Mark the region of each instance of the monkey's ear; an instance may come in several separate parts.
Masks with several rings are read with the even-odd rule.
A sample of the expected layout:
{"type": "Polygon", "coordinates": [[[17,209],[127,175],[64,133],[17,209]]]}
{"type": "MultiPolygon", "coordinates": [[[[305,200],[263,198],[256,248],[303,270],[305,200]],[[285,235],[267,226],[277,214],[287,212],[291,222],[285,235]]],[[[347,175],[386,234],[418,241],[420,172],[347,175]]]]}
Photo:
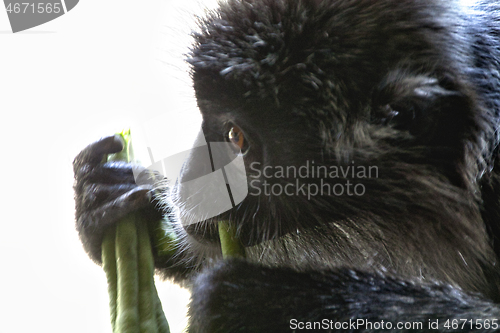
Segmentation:
{"type": "Polygon", "coordinates": [[[404,131],[410,134],[418,144],[427,143],[433,143],[441,145],[454,142],[458,133],[463,133],[466,120],[472,109],[472,103],[467,95],[458,91],[444,88],[436,78],[420,75],[416,76],[406,75],[394,75],[389,77],[378,88],[372,101],[371,122],[383,126],[389,126],[399,131],[404,131]]]}

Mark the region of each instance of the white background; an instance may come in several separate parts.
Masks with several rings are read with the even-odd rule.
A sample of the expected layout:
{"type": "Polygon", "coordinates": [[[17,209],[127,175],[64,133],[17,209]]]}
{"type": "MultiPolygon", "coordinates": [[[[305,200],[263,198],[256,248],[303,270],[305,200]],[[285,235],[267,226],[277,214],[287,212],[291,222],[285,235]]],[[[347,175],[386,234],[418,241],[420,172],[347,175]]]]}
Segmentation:
{"type": "MultiPolygon", "coordinates": [[[[102,269],[88,259],[81,246],[74,226],[73,177],[71,164],[75,155],[89,143],[127,127],[140,125],[144,122],[159,124],[155,129],[172,148],[172,153],[189,148],[200,121],[192,95],[187,67],[182,61],[183,53],[187,52],[188,32],[195,27],[193,13],[200,13],[199,5],[192,1],[152,0],[148,1],[82,0],[70,12],[50,22],[23,32],[12,34],[6,12],[0,6],[0,190],[2,194],[0,204],[0,332],[110,332],[106,283],[102,269]]],[[[172,332],[180,332],[185,325],[185,306],[189,294],[165,282],[160,282],[158,288],[172,332]]]]}

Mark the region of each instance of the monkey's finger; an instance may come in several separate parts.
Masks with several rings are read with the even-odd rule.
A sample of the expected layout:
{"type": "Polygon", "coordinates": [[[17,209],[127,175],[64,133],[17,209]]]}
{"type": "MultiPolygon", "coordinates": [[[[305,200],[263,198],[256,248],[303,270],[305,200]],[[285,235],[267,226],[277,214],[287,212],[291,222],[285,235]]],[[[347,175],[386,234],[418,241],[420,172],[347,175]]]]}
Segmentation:
{"type": "Polygon", "coordinates": [[[76,202],[77,206],[88,207],[92,209],[93,206],[101,204],[119,196],[132,189],[137,187],[131,165],[127,163],[122,163],[115,162],[104,165],[98,165],[92,168],[88,165],[85,165],[75,172],[75,183],[74,188],[76,196],[76,202]]]}
{"type": "Polygon", "coordinates": [[[104,157],[110,154],[119,152],[124,148],[124,143],[122,139],[117,135],[112,135],[99,140],[91,144],[82,150],[76,157],[73,162],[73,166],[75,174],[85,165],[88,164],[94,166],[102,162],[104,157]]]}
{"type": "MultiPolygon", "coordinates": [[[[82,209],[83,212],[88,211],[79,217],[85,217],[87,221],[83,222],[83,227],[93,229],[102,229],[114,224],[114,223],[123,218],[130,213],[141,209],[150,205],[152,199],[152,195],[149,188],[137,187],[120,196],[117,198],[103,204],[90,212],[86,209],[82,209]]],[[[77,219],[79,213],[77,209],[77,219]]]]}
{"type": "MultiPolygon", "coordinates": [[[[83,245],[85,249],[93,260],[97,262],[101,262],[101,255],[100,251],[103,235],[106,230],[115,225],[128,214],[146,208],[151,208],[151,191],[138,187],[128,192],[115,199],[110,201],[92,210],[90,210],[77,203],[76,212],[76,217],[77,225],[83,245]]],[[[144,214],[151,214],[152,209],[146,209],[144,214]]]]}
{"type": "Polygon", "coordinates": [[[77,181],[81,179],[82,181],[86,182],[110,184],[129,183],[135,183],[133,168],[132,164],[125,162],[109,162],[93,166],[86,164],[81,169],[76,170],[75,177],[77,181]]]}
{"type": "MultiPolygon", "coordinates": [[[[153,186],[147,185],[138,187],[136,184],[116,184],[112,185],[102,184],[94,184],[93,183],[83,186],[80,196],[80,204],[84,210],[93,210],[107,203],[117,199],[125,195],[121,200],[126,200],[130,198],[130,194],[136,195],[135,191],[151,190],[153,186]]],[[[151,195],[145,193],[146,196],[151,195]]]]}

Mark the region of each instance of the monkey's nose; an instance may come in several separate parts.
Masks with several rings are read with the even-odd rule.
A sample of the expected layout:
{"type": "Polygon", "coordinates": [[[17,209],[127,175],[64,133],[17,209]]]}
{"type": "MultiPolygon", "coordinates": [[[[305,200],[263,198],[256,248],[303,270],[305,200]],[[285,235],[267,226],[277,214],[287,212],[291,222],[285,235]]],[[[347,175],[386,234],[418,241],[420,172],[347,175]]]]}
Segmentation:
{"type": "Polygon", "coordinates": [[[181,223],[185,226],[203,221],[221,214],[231,209],[241,202],[248,194],[247,179],[243,156],[235,151],[231,143],[225,142],[205,142],[202,130],[186,159],[172,191],[172,196],[175,203],[181,206],[179,210],[181,223]]]}

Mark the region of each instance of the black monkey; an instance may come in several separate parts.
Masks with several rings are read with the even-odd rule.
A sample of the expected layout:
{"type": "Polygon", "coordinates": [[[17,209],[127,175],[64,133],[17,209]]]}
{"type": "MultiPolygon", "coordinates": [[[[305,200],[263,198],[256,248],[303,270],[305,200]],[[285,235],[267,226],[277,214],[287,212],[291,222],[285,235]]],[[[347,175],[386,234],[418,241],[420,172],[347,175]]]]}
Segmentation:
{"type": "MultiPolygon", "coordinates": [[[[158,249],[155,263],[166,276],[191,286],[190,332],[288,332],[310,327],[317,331],[431,330],[437,322],[441,331],[500,330],[500,271],[500,167],[498,158],[500,107],[500,6],[495,0],[479,2],[475,7],[465,7],[460,1],[440,0],[229,0],[202,18],[188,57],[199,108],[203,116],[203,131],[208,142],[228,141],[241,150],[248,176],[248,196],[232,210],[198,223],[191,223],[189,208],[168,194],[166,182],[136,185],[130,164],[100,164],[103,154],[121,150],[121,143],[112,136],[87,147],[74,161],[77,227],[86,251],[99,263],[102,232],[127,212],[140,209],[151,217],[153,234],[159,226],[175,232],[181,243],[172,257],[158,249]],[[220,260],[217,221],[224,218],[236,227],[246,250],[246,260],[220,260]],[[170,217],[162,225],[153,223],[163,215],[170,217]],[[306,173],[293,172],[305,167],[306,173]]],[[[189,159],[183,170],[191,169],[189,159]]]]}

